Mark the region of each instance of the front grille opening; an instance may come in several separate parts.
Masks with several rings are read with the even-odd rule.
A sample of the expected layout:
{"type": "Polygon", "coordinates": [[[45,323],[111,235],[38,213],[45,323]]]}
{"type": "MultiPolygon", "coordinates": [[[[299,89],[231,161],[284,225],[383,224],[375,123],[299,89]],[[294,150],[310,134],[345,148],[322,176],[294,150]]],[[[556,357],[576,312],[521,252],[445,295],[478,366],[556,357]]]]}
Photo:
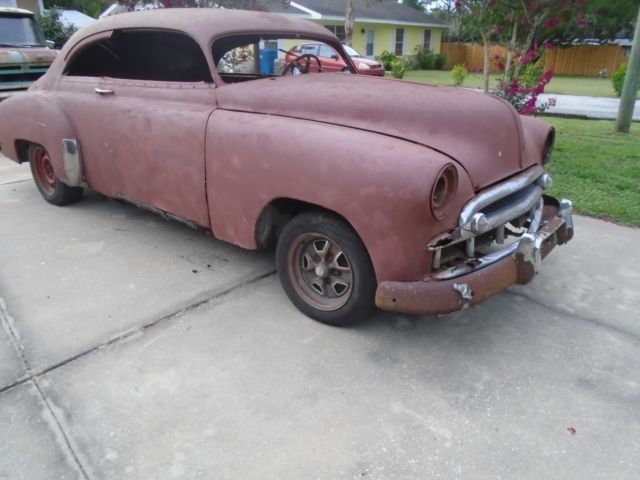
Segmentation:
{"type": "Polygon", "coordinates": [[[528,229],[531,223],[531,220],[528,215],[523,215],[503,225],[503,233],[499,233],[500,227],[473,238],[473,249],[469,252],[469,243],[466,241],[462,241],[443,248],[435,252],[433,266],[434,271],[444,270],[464,264],[475,267],[479,259],[489,254],[507,247],[518,240],[528,229]]]}

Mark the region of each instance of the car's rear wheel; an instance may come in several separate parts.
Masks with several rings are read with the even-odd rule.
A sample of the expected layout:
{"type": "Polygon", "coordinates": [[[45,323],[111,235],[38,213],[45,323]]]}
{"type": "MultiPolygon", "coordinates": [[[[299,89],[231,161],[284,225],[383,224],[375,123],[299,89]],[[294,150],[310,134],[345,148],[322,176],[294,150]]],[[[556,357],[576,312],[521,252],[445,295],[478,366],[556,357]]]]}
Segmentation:
{"type": "Polygon", "coordinates": [[[340,326],[349,324],[359,320],[373,310],[376,285],[375,274],[368,254],[361,240],[349,225],[338,217],[326,213],[308,212],[297,216],[286,225],[279,237],[276,252],[276,260],[280,281],[288,296],[298,309],[308,316],[323,323],[340,326]]]}
{"type": "Polygon", "coordinates": [[[341,73],[346,74],[352,74],[351,69],[347,67],[344,67],[341,71],[341,73]]]}
{"type": "Polygon", "coordinates": [[[48,202],[59,206],[77,202],[82,198],[83,192],[82,187],[72,187],[65,184],[56,177],[49,154],[45,148],[39,145],[31,144],[29,147],[28,154],[32,175],[39,191],[43,198],[48,202]]]}

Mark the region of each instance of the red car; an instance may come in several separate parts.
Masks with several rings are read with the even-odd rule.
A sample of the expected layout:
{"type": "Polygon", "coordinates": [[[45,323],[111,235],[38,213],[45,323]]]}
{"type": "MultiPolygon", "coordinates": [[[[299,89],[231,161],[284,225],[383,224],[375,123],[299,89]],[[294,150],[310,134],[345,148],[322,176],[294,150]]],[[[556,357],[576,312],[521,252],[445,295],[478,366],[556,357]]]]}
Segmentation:
{"type": "Polygon", "coordinates": [[[228,9],[160,9],[117,15],[97,21],[72,35],[46,74],[25,92],[0,103],[0,151],[15,162],[29,162],[37,188],[45,200],[58,206],[80,201],[85,187],[212,233],[215,237],[247,249],[276,247],[275,262],[284,291],[302,312],[322,322],[341,326],[367,315],[375,305],[383,309],[408,313],[433,314],[451,312],[482,301],[516,283],[530,283],[551,250],[573,238],[572,203],[546,194],[552,178],[545,172],[554,144],[554,128],[538,119],[521,117],[507,101],[472,91],[360,75],[310,74],[315,54],[295,56],[279,74],[263,72],[266,48],[296,37],[301,44],[329,44],[354,74],[357,66],[336,37],[323,26],[285,16],[228,9]]]}
{"type": "MultiPolygon", "coordinates": [[[[285,59],[287,64],[293,61],[298,57],[305,55],[311,55],[316,58],[312,60],[311,71],[317,71],[317,60],[320,60],[320,69],[324,72],[336,72],[351,73],[346,63],[332,47],[326,44],[318,43],[308,43],[295,46],[287,52],[285,59]]],[[[383,65],[379,62],[360,55],[356,50],[349,46],[343,45],[344,50],[351,58],[356,67],[359,74],[378,76],[385,76],[385,71],[383,65]]]]}

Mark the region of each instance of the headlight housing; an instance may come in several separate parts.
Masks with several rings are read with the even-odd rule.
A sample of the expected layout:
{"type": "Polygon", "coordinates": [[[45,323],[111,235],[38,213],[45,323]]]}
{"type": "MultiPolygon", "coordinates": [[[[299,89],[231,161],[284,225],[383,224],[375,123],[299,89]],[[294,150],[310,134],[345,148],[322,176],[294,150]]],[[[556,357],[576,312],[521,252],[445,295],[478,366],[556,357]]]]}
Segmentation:
{"type": "Polygon", "coordinates": [[[432,188],[430,198],[430,206],[432,213],[436,219],[444,219],[449,211],[449,207],[457,192],[458,182],[458,175],[457,170],[453,164],[447,164],[439,173],[432,188]]]}
{"type": "Polygon", "coordinates": [[[542,161],[543,165],[548,163],[551,159],[553,149],[555,141],[555,129],[552,127],[547,137],[543,151],[542,157],[542,161]]]}
{"type": "Polygon", "coordinates": [[[361,70],[366,70],[370,69],[370,66],[368,64],[361,62],[358,65],[358,69],[361,70]]]}

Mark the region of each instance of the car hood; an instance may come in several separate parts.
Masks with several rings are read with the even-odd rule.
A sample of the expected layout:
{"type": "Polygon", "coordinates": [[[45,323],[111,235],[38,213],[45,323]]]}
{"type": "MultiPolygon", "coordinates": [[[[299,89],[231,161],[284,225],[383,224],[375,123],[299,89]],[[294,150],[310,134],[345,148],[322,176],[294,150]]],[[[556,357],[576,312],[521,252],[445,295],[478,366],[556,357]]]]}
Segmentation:
{"type": "MultiPolygon", "coordinates": [[[[475,189],[479,189],[512,175],[534,162],[525,160],[521,118],[509,103],[492,96],[460,88],[431,86],[417,83],[356,75],[322,74],[272,78],[226,85],[216,91],[219,108],[285,116],[334,124],[385,134],[423,145],[443,153],[456,161],[466,170],[475,189]]],[[[282,135],[295,135],[295,132],[278,132],[282,135]]]]}
{"type": "Polygon", "coordinates": [[[366,57],[358,56],[352,56],[351,58],[356,65],[358,65],[358,63],[364,63],[371,66],[375,65],[377,66],[381,66],[381,63],[378,61],[370,59],[366,57]]]}
{"type": "Polygon", "coordinates": [[[15,64],[51,64],[57,55],[58,51],[43,47],[26,48],[16,47],[0,47],[0,65],[15,64]]]}

